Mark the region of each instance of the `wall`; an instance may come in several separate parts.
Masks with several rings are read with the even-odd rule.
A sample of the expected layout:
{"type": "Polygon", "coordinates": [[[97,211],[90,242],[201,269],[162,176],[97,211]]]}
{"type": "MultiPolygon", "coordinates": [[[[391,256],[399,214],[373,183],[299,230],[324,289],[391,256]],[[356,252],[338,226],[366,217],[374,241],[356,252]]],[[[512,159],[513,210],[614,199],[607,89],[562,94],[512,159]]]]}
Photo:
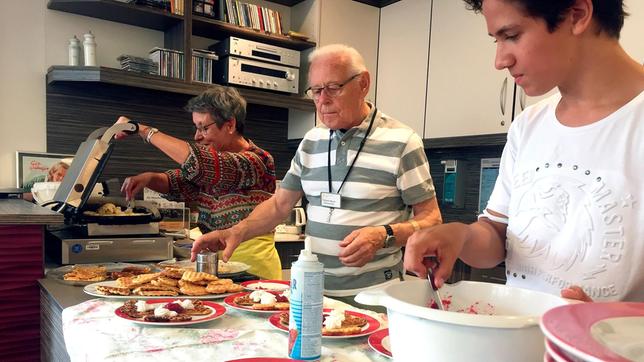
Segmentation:
{"type": "Polygon", "coordinates": [[[67,48],[68,41],[74,34],[81,38],[84,33],[90,30],[95,34],[97,45],[97,64],[112,67],[118,67],[117,57],[124,53],[141,56],[147,56],[147,51],[154,47],[163,45],[163,32],[156,31],[47,9],[47,0],[3,0],[3,10],[0,14],[0,42],[3,48],[3,57],[0,57],[0,133],[0,187],[15,187],[15,150],[46,152],[45,95],[45,78],[48,67],[52,65],[67,64],[68,57],[67,48]]]}

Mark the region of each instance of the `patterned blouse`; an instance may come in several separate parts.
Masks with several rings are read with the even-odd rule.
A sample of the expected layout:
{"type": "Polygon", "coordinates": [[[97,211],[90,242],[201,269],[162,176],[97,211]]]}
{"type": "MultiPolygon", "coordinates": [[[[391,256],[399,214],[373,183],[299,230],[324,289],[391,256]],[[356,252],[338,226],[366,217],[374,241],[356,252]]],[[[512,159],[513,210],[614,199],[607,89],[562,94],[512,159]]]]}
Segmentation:
{"type": "Polygon", "coordinates": [[[273,157],[266,151],[258,147],[248,139],[251,148],[242,152],[220,152],[211,147],[190,143],[190,154],[184,164],[178,169],[165,171],[169,178],[170,190],[167,196],[172,199],[180,199],[186,202],[195,202],[199,210],[199,224],[210,230],[226,229],[233,226],[248,216],[258,204],[270,198],[275,190],[275,167],[273,157]]]}

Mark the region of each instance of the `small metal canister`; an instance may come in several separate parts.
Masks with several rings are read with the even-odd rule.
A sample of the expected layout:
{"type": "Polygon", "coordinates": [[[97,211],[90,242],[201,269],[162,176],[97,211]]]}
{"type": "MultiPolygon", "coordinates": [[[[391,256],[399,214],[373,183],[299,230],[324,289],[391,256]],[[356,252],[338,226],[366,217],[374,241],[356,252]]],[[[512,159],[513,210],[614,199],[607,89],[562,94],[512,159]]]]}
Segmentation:
{"type": "Polygon", "coordinates": [[[203,272],[215,275],[218,275],[218,256],[217,252],[203,251],[197,254],[196,261],[196,272],[203,272]]]}

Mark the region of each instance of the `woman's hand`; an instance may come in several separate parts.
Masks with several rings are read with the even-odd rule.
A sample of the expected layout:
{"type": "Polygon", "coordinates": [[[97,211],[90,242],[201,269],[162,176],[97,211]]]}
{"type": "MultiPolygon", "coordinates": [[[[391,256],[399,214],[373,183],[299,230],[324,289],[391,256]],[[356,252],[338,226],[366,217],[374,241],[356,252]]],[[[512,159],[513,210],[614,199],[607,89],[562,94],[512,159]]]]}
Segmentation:
{"type": "Polygon", "coordinates": [[[127,177],[124,181],[121,188],[121,192],[125,194],[127,200],[133,200],[136,194],[142,191],[145,187],[149,185],[153,177],[153,173],[143,173],[135,176],[127,177]]]}
{"type": "Polygon", "coordinates": [[[593,302],[593,300],[585,293],[581,287],[574,285],[568,288],[562,289],[560,293],[561,297],[569,299],[578,300],[584,302],[593,302]]]}
{"type": "MultiPolygon", "coordinates": [[[[118,140],[123,139],[129,136],[131,134],[124,132],[117,132],[119,133],[115,134],[114,138],[118,140]]],[[[128,123],[132,121],[128,118],[124,116],[120,116],[116,122],[114,123],[117,124],[128,123]]],[[[147,134],[147,131],[148,127],[143,125],[139,124],[138,135],[141,136],[141,134],[147,134]]]]}

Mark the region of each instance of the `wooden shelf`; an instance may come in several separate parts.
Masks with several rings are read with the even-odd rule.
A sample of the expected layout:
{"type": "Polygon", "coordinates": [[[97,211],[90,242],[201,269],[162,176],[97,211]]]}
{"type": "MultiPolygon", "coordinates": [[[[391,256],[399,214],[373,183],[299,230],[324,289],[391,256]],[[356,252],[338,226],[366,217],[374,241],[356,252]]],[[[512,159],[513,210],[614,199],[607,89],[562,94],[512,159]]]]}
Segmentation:
{"type": "Polygon", "coordinates": [[[132,4],[128,4],[113,0],[49,0],[47,4],[48,9],[56,10],[127,24],[162,31],[168,30],[184,20],[183,16],[176,15],[164,10],[132,4]]]}
{"type": "Polygon", "coordinates": [[[293,39],[282,35],[264,33],[249,28],[241,27],[236,25],[202,16],[193,14],[192,19],[192,35],[221,40],[229,36],[237,36],[246,39],[274,45],[297,50],[303,50],[316,47],[316,43],[307,41],[293,39]]]}
{"type": "MultiPolygon", "coordinates": [[[[64,82],[88,82],[117,85],[136,88],[147,89],[179,94],[196,95],[208,88],[207,84],[193,82],[189,83],[182,80],[155,75],[150,75],[105,67],[61,66],[53,66],[48,69],[47,76],[47,85],[53,85],[64,82]]],[[[297,95],[292,95],[235,87],[248,103],[308,111],[315,111],[313,100],[297,95]]]]}

